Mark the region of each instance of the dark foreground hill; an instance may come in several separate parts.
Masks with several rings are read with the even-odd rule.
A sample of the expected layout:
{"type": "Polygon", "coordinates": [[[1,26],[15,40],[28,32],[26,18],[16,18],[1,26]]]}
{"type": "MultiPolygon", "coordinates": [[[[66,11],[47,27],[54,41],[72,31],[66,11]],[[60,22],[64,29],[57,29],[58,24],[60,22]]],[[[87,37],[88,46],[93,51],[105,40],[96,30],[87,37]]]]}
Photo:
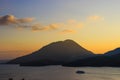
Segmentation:
{"type": "Polygon", "coordinates": [[[93,56],[95,55],[91,52],[85,49],[72,40],[64,40],[66,41],[62,41],[54,42],[46,46],[45,46],[39,50],[35,52],[34,52],[31,54],[17,58],[12,60],[7,63],[10,64],[19,64],[25,66],[37,66],[52,65],[60,65],[68,63],[70,63],[79,59],[81,59],[93,56]]]}
{"type": "Polygon", "coordinates": [[[64,66],[78,67],[82,66],[86,66],[101,67],[120,67],[120,48],[117,48],[117,49],[110,51],[102,55],[98,55],[91,57],[77,60],[63,65],[64,66]]]}

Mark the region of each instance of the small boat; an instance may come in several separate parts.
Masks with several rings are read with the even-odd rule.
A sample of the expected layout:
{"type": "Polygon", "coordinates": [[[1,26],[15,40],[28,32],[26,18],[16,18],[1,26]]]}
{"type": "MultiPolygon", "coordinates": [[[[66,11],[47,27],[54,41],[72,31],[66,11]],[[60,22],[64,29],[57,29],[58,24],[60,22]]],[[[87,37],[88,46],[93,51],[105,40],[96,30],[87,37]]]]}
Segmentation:
{"type": "Polygon", "coordinates": [[[82,71],[79,70],[75,72],[78,74],[85,74],[85,72],[83,71],[82,71]]]}

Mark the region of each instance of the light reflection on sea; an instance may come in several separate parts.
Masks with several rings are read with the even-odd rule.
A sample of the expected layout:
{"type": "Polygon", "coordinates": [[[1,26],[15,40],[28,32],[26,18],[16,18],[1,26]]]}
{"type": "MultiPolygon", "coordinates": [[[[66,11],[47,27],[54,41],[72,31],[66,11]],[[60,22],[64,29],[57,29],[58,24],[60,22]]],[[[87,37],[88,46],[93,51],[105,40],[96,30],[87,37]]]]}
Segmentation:
{"type": "Polygon", "coordinates": [[[0,80],[8,80],[8,78],[13,78],[13,80],[22,80],[20,79],[25,78],[25,80],[120,80],[120,68],[104,67],[70,67],[54,66],[38,67],[20,67],[17,65],[0,65],[0,80]],[[85,74],[76,74],[76,71],[79,70],[85,71],[85,74]]]}

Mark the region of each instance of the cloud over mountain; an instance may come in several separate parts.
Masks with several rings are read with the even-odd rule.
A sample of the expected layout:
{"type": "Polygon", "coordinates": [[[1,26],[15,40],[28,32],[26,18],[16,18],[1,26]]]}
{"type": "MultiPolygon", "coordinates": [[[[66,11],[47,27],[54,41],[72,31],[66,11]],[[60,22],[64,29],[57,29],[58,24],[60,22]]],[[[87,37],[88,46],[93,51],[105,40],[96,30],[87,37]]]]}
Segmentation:
{"type": "Polygon", "coordinates": [[[31,22],[33,21],[33,18],[28,18],[30,17],[26,18],[17,18],[13,15],[6,15],[4,16],[0,16],[0,25],[10,25],[19,24],[31,22]]]}
{"type": "Polygon", "coordinates": [[[76,31],[71,29],[66,29],[61,32],[61,33],[65,34],[68,33],[72,33],[70,34],[76,33],[76,31]]]}
{"type": "MultiPolygon", "coordinates": [[[[18,18],[13,15],[3,15],[5,16],[0,16],[0,26],[12,26],[18,29],[19,30],[25,29],[26,28],[30,28],[28,29],[34,32],[49,31],[54,31],[59,30],[59,32],[64,34],[69,33],[75,33],[78,31],[75,29],[80,29],[82,27],[86,24],[86,22],[78,21],[80,20],[70,19],[64,22],[58,22],[45,24],[41,24],[40,22],[35,23],[34,20],[34,18],[28,17],[22,18],[18,18]]],[[[93,15],[95,16],[89,16],[87,19],[90,21],[97,21],[105,19],[101,16],[93,15]]]]}
{"type": "Polygon", "coordinates": [[[58,29],[61,25],[62,24],[56,24],[58,23],[54,24],[56,23],[52,24],[49,24],[45,26],[45,25],[40,24],[36,24],[31,26],[32,27],[32,31],[43,31],[54,30],[58,29]]]}

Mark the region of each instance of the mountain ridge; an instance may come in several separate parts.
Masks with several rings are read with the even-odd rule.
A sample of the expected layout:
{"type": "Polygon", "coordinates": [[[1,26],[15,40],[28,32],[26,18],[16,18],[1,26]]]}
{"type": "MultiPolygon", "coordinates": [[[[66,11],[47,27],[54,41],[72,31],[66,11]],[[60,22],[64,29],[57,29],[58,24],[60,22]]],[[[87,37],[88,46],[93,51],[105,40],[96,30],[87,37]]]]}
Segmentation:
{"type": "Polygon", "coordinates": [[[84,48],[75,42],[75,41],[68,39],[67,40],[54,42],[47,45],[43,47],[37,51],[34,52],[28,55],[22,56],[12,60],[7,63],[10,64],[20,64],[22,66],[42,66],[55,65],[59,65],[71,67],[79,67],[83,66],[98,67],[120,67],[120,49],[119,47],[113,50],[109,51],[104,54],[95,54],[88,50],[84,48]]]}
{"type": "Polygon", "coordinates": [[[110,56],[118,54],[120,54],[120,47],[116,48],[105,53],[103,54],[110,56]]]}
{"type": "Polygon", "coordinates": [[[30,66],[34,65],[38,66],[47,65],[57,65],[57,64],[59,65],[70,62],[75,60],[80,59],[91,56],[95,55],[92,52],[87,50],[75,42],[75,41],[68,39],[67,40],[54,42],[47,45],[43,47],[37,51],[34,52],[28,55],[17,58],[12,60],[7,63],[11,64],[15,64],[26,65],[32,65],[30,66]]]}
{"type": "Polygon", "coordinates": [[[120,67],[120,48],[116,48],[116,49],[109,51],[104,54],[98,55],[91,57],[77,60],[70,63],[64,64],[63,65],[63,66],[76,67],[86,66],[95,67],[120,67]]]}

